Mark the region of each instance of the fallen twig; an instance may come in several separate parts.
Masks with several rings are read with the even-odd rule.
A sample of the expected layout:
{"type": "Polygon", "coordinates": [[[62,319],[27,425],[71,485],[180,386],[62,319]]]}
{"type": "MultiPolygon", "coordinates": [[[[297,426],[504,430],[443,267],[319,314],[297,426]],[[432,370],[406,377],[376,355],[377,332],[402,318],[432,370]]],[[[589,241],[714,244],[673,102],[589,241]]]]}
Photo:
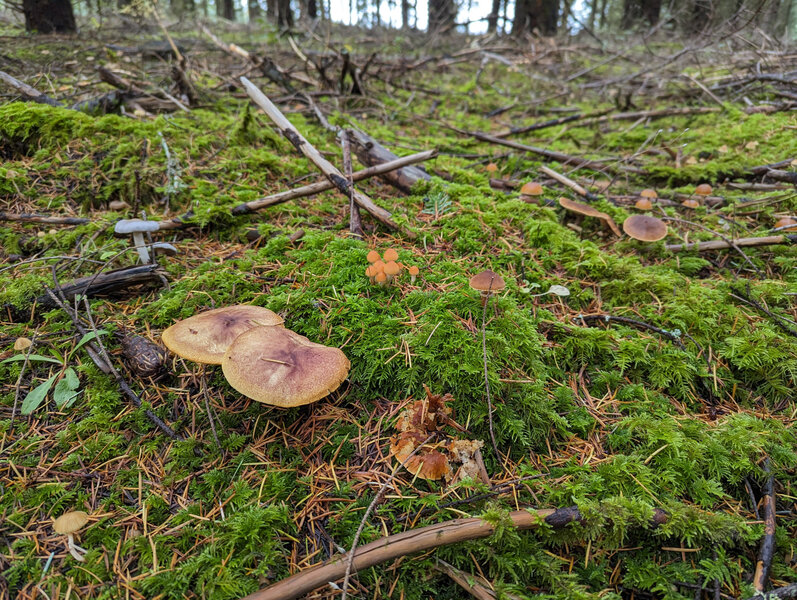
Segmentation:
{"type": "Polygon", "coordinates": [[[721,240],[714,240],[702,242],[695,242],[679,244],[671,244],[665,245],[665,249],[672,252],[676,252],[692,250],[699,251],[707,251],[727,249],[732,248],[734,245],[738,247],[749,247],[784,244],[791,243],[797,243],[797,234],[784,235],[760,237],[742,238],[734,240],[733,243],[721,240]]]}
{"type": "Polygon", "coordinates": [[[598,201],[600,198],[596,195],[590,192],[571,179],[551,169],[544,165],[540,165],[539,170],[542,172],[571,189],[584,198],[589,201],[598,201]]]}
{"type": "Polygon", "coordinates": [[[0,221],[24,222],[37,223],[56,225],[83,225],[91,222],[91,220],[86,218],[70,217],[54,217],[46,215],[42,215],[26,213],[11,213],[0,210],[0,221]]]}
{"type": "Polygon", "coordinates": [[[15,78],[4,71],[0,71],[0,79],[23,95],[26,99],[37,103],[49,105],[55,107],[64,107],[62,103],[50,97],[29,85],[15,78]]]}
{"type": "Polygon", "coordinates": [[[352,169],[350,132],[344,129],[339,132],[339,137],[341,141],[344,173],[348,182],[349,190],[350,218],[349,228],[351,233],[359,238],[363,237],[360,213],[359,208],[351,195],[354,188],[352,174],[352,169]]]}
{"type": "MultiPolygon", "coordinates": [[[[357,549],[354,555],[354,568],[358,571],[406,555],[464,541],[486,538],[495,532],[495,525],[479,517],[447,521],[417,529],[413,529],[381,538],[357,549]]],[[[290,600],[299,598],[317,588],[343,576],[346,570],[347,554],[335,558],[325,564],[319,564],[247,596],[243,600],[290,600]]],[[[520,510],[509,513],[508,518],[518,530],[536,529],[543,523],[555,530],[563,529],[569,524],[583,522],[583,517],[576,506],[557,509],[520,510]]],[[[668,521],[667,512],[656,508],[650,526],[655,528],[668,521]]]]}
{"type": "Polygon", "coordinates": [[[765,525],[765,534],[762,540],[753,580],[753,587],[759,594],[763,594],[768,584],[772,560],[775,551],[776,505],[774,487],[774,478],[770,473],[770,460],[768,456],[764,461],[762,469],[768,474],[763,493],[764,504],[763,517],[765,525]]]}
{"type": "Polygon", "coordinates": [[[417,237],[415,233],[405,229],[391,219],[391,215],[388,211],[376,205],[367,195],[352,187],[338,169],[319,153],[293,126],[275,105],[255,86],[245,77],[240,77],[241,82],[252,100],[265,112],[278,128],[281,134],[291,142],[295,148],[315,164],[336,188],[347,197],[351,196],[358,205],[367,211],[375,218],[388,227],[402,231],[406,235],[411,238],[417,237]]]}
{"type": "Polygon", "coordinates": [[[596,321],[608,323],[609,322],[617,322],[652,331],[666,337],[675,343],[680,349],[685,351],[686,349],[680,337],[680,331],[678,334],[652,325],[643,321],[627,317],[610,315],[602,314],[604,315],[579,315],[573,318],[574,321],[590,322],[596,321]]]}

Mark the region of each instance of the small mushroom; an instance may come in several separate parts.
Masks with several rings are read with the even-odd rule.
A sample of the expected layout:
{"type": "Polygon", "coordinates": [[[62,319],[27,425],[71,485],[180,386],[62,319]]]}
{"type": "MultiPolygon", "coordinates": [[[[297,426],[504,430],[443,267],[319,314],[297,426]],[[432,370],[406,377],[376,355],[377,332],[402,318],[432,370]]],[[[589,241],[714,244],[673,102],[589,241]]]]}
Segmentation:
{"type": "Polygon", "coordinates": [[[387,277],[383,269],[377,273],[375,277],[375,281],[378,285],[383,286],[385,286],[387,282],[387,277]]]}
{"type": "Polygon", "coordinates": [[[700,207],[700,202],[695,199],[691,198],[686,198],[681,204],[682,206],[689,209],[695,209],[700,207]]]}
{"type": "Polygon", "coordinates": [[[640,196],[643,198],[652,199],[650,200],[658,198],[657,192],[653,189],[647,188],[648,189],[644,189],[640,192],[640,196]]]}
{"type": "Polygon", "coordinates": [[[236,338],[243,333],[253,328],[263,326],[282,327],[283,320],[280,316],[266,308],[252,305],[235,305],[207,311],[178,322],[164,331],[162,335],[162,341],[173,353],[192,361],[207,364],[222,364],[224,353],[236,338]]]}
{"type": "Polygon", "coordinates": [[[645,211],[653,209],[653,204],[649,198],[641,198],[636,201],[635,206],[636,209],[645,211]]]}
{"type": "Polygon", "coordinates": [[[783,228],[789,230],[787,229],[792,229],[797,228],[797,222],[794,218],[788,217],[783,217],[777,221],[774,225],[774,229],[779,229],[783,228]]]}
{"type": "Polygon", "coordinates": [[[539,203],[539,196],[543,195],[544,190],[541,184],[537,182],[527,182],[522,186],[520,191],[521,199],[527,202],[539,203]]]}
{"type": "Polygon", "coordinates": [[[419,269],[417,266],[413,265],[408,268],[408,272],[411,278],[411,284],[414,284],[419,273],[419,269]]]}
{"type": "Polygon", "coordinates": [[[667,234],[667,226],[662,220],[655,217],[644,215],[633,215],[626,219],[623,224],[623,231],[634,239],[645,242],[654,242],[663,239],[667,234]]]}
{"type": "Polygon", "coordinates": [[[486,305],[489,296],[504,289],[506,284],[502,277],[494,272],[488,269],[472,277],[469,282],[471,288],[480,292],[482,302],[482,306],[486,305]]]}
{"type": "Polygon", "coordinates": [[[368,262],[372,264],[380,260],[380,256],[378,252],[376,250],[372,250],[367,254],[366,258],[368,262]]]}
{"type": "Polygon", "coordinates": [[[491,176],[493,175],[498,171],[498,167],[496,163],[492,162],[486,165],[486,170],[491,176]]]}
{"type": "Polygon", "coordinates": [[[388,283],[392,282],[395,277],[400,273],[401,269],[398,263],[393,260],[386,263],[384,269],[384,273],[386,277],[388,283]]]}
{"type": "Polygon", "coordinates": [[[151,245],[154,254],[162,254],[168,256],[174,256],[179,253],[178,249],[173,245],[169,243],[163,242],[156,242],[151,245]]]}
{"type": "Polygon", "coordinates": [[[697,186],[694,193],[701,196],[710,196],[713,190],[711,186],[706,183],[702,183],[697,186]]]}
{"type": "Polygon", "coordinates": [[[74,534],[84,527],[88,521],[88,516],[86,512],[82,511],[70,511],[65,513],[56,519],[53,524],[54,532],[60,535],[67,535],[69,553],[79,562],[85,562],[84,556],[87,551],[74,543],[74,534]]]}
{"type": "Polygon", "coordinates": [[[32,346],[32,340],[26,337],[20,337],[16,339],[13,347],[15,351],[24,351],[32,346]]]}
{"type": "Polygon", "coordinates": [[[150,260],[149,253],[146,246],[143,233],[148,232],[159,231],[159,223],[156,221],[150,221],[139,219],[124,219],[117,222],[114,227],[114,231],[117,236],[132,235],[134,245],[143,264],[149,264],[150,260]]]}
{"type": "Polygon", "coordinates": [[[259,402],[280,407],[294,407],[314,402],[328,395],[338,388],[348,375],[351,363],[340,349],[312,342],[305,337],[282,327],[256,327],[245,332],[236,338],[224,354],[222,365],[223,372],[230,385],[239,392],[259,402]]]}
{"type": "Polygon", "coordinates": [[[383,258],[385,263],[393,262],[398,260],[398,254],[396,250],[391,248],[385,251],[383,258]]]}
{"type": "Polygon", "coordinates": [[[600,219],[611,229],[613,233],[619,237],[621,236],[620,231],[613,219],[606,213],[599,211],[591,206],[577,202],[576,202],[565,197],[559,197],[559,205],[571,212],[600,219]]]}

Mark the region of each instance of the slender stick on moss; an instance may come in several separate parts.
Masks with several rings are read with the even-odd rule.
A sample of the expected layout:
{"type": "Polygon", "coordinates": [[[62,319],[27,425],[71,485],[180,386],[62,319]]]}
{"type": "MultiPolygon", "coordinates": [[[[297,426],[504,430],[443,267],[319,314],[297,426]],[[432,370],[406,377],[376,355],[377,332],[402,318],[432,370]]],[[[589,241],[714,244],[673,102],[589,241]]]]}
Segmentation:
{"type": "Polygon", "coordinates": [[[367,508],[366,512],[362,518],[354,537],[351,548],[347,554],[346,567],[342,589],[342,596],[341,600],[346,600],[349,581],[355,556],[355,551],[361,535],[367,521],[370,515],[373,511],[376,505],[383,496],[399,470],[428,442],[431,440],[434,434],[429,436],[420,444],[398,465],[396,465],[393,471],[385,482],[381,485],[374,498],[367,508]]]}
{"type": "Polygon", "coordinates": [[[340,171],[325,158],[321,154],[314,146],[310,144],[261,90],[245,77],[239,78],[250,97],[267,115],[274,123],[281,134],[293,144],[295,148],[312,162],[327,178],[337,189],[347,197],[351,196],[358,205],[367,211],[376,219],[388,227],[401,231],[409,238],[417,237],[415,233],[402,227],[391,218],[390,212],[376,205],[370,197],[350,185],[340,171]]]}
{"type": "Polygon", "coordinates": [[[349,130],[343,129],[338,134],[341,141],[343,162],[344,173],[347,179],[349,186],[350,220],[349,228],[351,233],[357,237],[362,238],[363,234],[359,209],[352,195],[353,185],[352,170],[351,147],[350,134],[349,130]]]}
{"type": "Polygon", "coordinates": [[[90,223],[91,219],[74,217],[54,217],[47,215],[43,215],[23,213],[11,213],[0,210],[0,221],[7,221],[24,222],[39,223],[55,225],[80,225],[90,223]]]}
{"type": "Polygon", "coordinates": [[[4,71],[0,71],[0,81],[4,82],[21,94],[28,100],[38,103],[58,107],[63,107],[62,103],[50,97],[29,85],[15,78],[4,71]]]}
{"type": "MultiPolygon", "coordinates": [[[[493,411],[488,374],[488,364],[486,346],[486,313],[490,298],[492,295],[488,289],[486,299],[483,305],[482,326],[483,361],[486,393],[488,409],[488,418],[489,432],[492,446],[497,460],[501,463],[502,457],[498,450],[497,444],[495,438],[493,420],[493,411]]],[[[492,287],[492,279],[489,286],[492,287]]]]}
{"type": "Polygon", "coordinates": [[[771,565],[775,550],[776,506],[774,487],[774,478],[770,473],[770,460],[768,456],[764,461],[762,469],[768,474],[764,489],[764,506],[763,515],[765,526],[765,534],[762,541],[753,579],[753,587],[759,594],[763,594],[768,584],[771,565]]]}
{"type": "Polygon", "coordinates": [[[680,244],[675,244],[665,245],[665,249],[672,252],[676,252],[692,250],[699,251],[709,251],[726,249],[730,248],[734,245],[738,247],[751,247],[797,243],[797,234],[784,235],[744,238],[736,239],[733,243],[723,240],[716,240],[701,242],[695,242],[680,244]]]}
{"type": "MultiPolygon", "coordinates": [[[[353,563],[355,570],[359,571],[402,556],[468,540],[482,539],[491,536],[496,530],[495,524],[481,518],[477,517],[446,521],[417,529],[413,529],[378,539],[357,549],[353,554],[353,563]]],[[[318,564],[250,595],[243,600],[292,600],[303,596],[315,589],[344,576],[348,560],[345,554],[325,563],[318,564]]],[[[581,523],[585,519],[576,506],[563,508],[513,511],[507,517],[518,530],[536,529],[543,523],[555,530],[560,530],[573,523],[581,523]]],[[[667,522],[669,514],[656,508],[649,527],[655,528],[667,522]]]]}
{"type": "Polygon", "coordinates": [[[584,198],[589,201],[598,201],[599,197],[584,188],[576,182],[569,178],[551,169],[544,165],[540,165],[539,170],[571,189],[584,198]]]}

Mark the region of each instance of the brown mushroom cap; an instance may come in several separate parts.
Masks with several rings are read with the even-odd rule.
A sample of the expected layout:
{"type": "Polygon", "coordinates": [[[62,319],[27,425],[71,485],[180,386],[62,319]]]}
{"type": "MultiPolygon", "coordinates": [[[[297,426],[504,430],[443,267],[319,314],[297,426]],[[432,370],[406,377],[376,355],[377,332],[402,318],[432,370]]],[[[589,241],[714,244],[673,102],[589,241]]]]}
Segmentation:
{"type": "Polygon", "coordinates": [[[401,268],[397,262],[393,261],[389,261],[391,262],[386,263],[384,269],[384,273],[388,276],[394,276],[400,273],[401,268]]]}
{"type": "Polygon", "coordinates": [[[657,192],[653,189],[647,188],[649,189],[644,189],[640,192],[640,196],[643,198],[654,199],[658,198],[657,192]]]}
{"type": "Polygon", "coordinates": [[[691,199],[689,199],[684,200],[681,204],[681,205],[687,208],[693,209],[697,208],[701,205],[700,204],[697,200],[689,198],[691,199]]]}
{"type": "Polygon", "coordinates": [[[71,534],[79,530],[87,524],[88,520],[88,514],[83,511],[70,511],[65,513],[56,519],[53,524],[53,528],[56,533],[62,535],[71,534]]]}
{"type": "Polygon", "coordinates": [[[543,194],[543,188],[541,184],[537,182],[526,182],[521,188],[520,193],[523,195],[538,196],[543,194]]]}
{"type": "Polygon", "coordinates": [[[417,454],[409,459],[405,464],[406,469],[414,475],[423,479],[432,480],[438,480],[448,476],[451,472],[450,464],[447,457],[439,451],[435,450],[417,454]]]}
{"type": "MultiPolygon", "coordinates": [[[[786,227],[790,229],[797,227],[797,220],[790,217],[783,217],[774,224],[774,228],[786,227]]],[[[16,343],[15,346],[16,349],[16,343]]]]}
{"type": "Polygon", "coordinates": [[[647,242],[654,242],[663,239],[667,234],[667,226],[662,220],[655,217],[644,215],[633,215],[625,220],[623,224],[623,230],[631,237],[637,240],[647,242]]]}
{"type": "Polygon", "coordinates": [[[378,252],[375,250],[370,250],[366,257],[369,263],[373,263],[379,260],[380,260],[380,256],[378,252]]]}
{"type": "Polygon", "coordinates": [[[486,167],[486,171],[490,173],[494,173],[498,171],[498,167],[496,163],[490,162],[492,163],[487,164],[486,167]]]}
{"type": "Polygon", "coordinates": [[[393,262],[398,260],[398,254],[396,250],[391,248],[386,250],[383,257],[385,263],[393,262]]]}
{"type": "Polygon", "coordinates": [[[472,277],[469,282],[471,288],[483,292],[489,292],[491,293],[498,292],[504,289],[506,285],[502,277],[494,272],[488,269],[472,277]]]}
{"type": "Polygon", "coordinates": [[[653,207],[651,200],[647,198],[641,198],[635,202],[635,208],[639,210],[651,210],[653,207]]]}
{"type": "Polygon", "coordinates": [[[341,350],[312,342],[305,337],[282,327],[255,327],[238,336],[223,355],[222,370],[230,385],[239,392],[259,402],[282,407],[293,407],[314,402],[328,395],[340,386],[348,374],[350,367],[350,362],[341,350]]]}
{"type": "Polygon", "coordinates": [[[565,197],[560,197],[558,201],[560,205],[568,211],[600,219],[605,222],[616,236],[620,237],[621,235],[620,231],[613,219],[606,213],[599,211],[593,207],[588,205],[573,201],[565,197]]]}
{"type": "Polygon", "coordinates": [[[695,190],[695,194],[706,196],[710,195],[713,191],[711,185],[707,184],[708,183],[704,183],[697,186],[695,190]]]}
{"type": "Polygon", "coordinates": [[[280,316],[266,308],[252,305],[236,305],[207,311],[178,322],[164,331],[162,335],[163,342],[173,353],[192,361],[207,364],[222,364],[224,353],[233,341],[244,332],[258,326],[282,326],[283,320],[280,316]]]}
{"type": "Polygon", "coordinates": [[[417,276],[419,273],[419,267],[413,265],[408,268],[408,273],[412,276],[417,276]]]}

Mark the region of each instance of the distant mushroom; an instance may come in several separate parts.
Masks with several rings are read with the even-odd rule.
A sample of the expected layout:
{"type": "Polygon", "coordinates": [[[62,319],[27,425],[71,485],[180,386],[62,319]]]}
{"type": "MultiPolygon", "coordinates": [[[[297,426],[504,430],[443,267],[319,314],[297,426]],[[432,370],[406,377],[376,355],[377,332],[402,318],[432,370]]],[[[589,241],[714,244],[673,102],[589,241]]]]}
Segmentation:
{"type": "Polygon", "coordinates": [[[259,402],[280,407],[294,407],[314,402],[328,395],[338,388],[348,375],[351,363],[340,349],[312,342],[305,337],[282,327],[255,327],[238,336],[223,355],[222,371],[230,385],[239,392],[259,402]]]}
{"type": "Polygon", "coordinates": [[[391,248],[386,250],[383,256],[384,262],[387,263],[398,260],[398,254],[396,250],[391,248]]]}
{"type": "Polygon", "coordinates": [[[690,209],[695,209],[700,207],[700,202],[695,199],[691,198],[687,198],[680,204],[684,207],[690,209]]]}
{"type": "Polygon", "coordinates": [[[694,193],[701,196],[710,196],[713,190],[710,184],[704,183],[703,184],[699,184],[696,188],[694,193]]]}
{"type": "Polygon", "coordinates": [[[496,163],[492,162],[486,165],[486,170],[491,176],[497,172],[498,171],[498,167],[496,163]]]}
{"type": "Polygon", "coordinates": [[[524,201],[539,203],[539,196],[543,195],[544,190],[541,184],[537,182],[528,182],[522,186],[520,191],[521,197],[524,201]]]}
{"type": "Polygon", "coordinates": [[[169,243],[163,242],[156,242],[151,245],[154,254],[163,254],[167,256],[174,256],[179,253],[178,249],[173,245],[169,243]]]}
{"type": "Polygon", "coordinates": [[[636,209],[645,211],[650,210],[654,207],[650,199],[646,198],[641,198],[636,201],[635,206],[636,209]]]}
{"type": "Polygon", "coordinates": [[[633,215],[625,220],[623,224],[623,231],[634,239],[645,242],[654,242],[660,240],[667,236],[667,226],[662,220],[655,217],[644,215],[633,215]]]}
{"type": "Polygon", "coordinates": [[[176,323],[164,331],[162,335],[163,342],[174,354],[195,362],[206,364],[222,364],[224,353],[233,341],[241,334],[255,327],[269,326],[282,328],[283,320],[280,316],[264,307],[249,305],[235,305],[203,312],[176,323]]]}
{"type": "Polygon", "coordinates": [[[143,233],[158,231],[160,227],[158,221],[150,221],[139,219],[124,219],[117,222],[114,227],[114,231],[117,236],[132,235],[133,243],[143,264],[149,264],[150,258],[144,238],[143,233]]]}
{"type": "Polygon", "coordinates": [[[411,284],[414,284],[419,273],[419,269],[417,266],[413,265],[408,268],[408,272],[411,278],[411,284]]]}
{"type": "Polygon", "coordinates": [[[70,553],[78,562],[85,562],[84,556],[87,551],[74,543],[74,534],[84,527],[88,521],[88,516],[86,512],[82,511],[70,511],[65,513],[56,519],[53,524],[53,528],[56,534],[63,535],[67,535],[67,546],[70,553]]]}
{"type": "Polygon", "coordinates": [[[640,193],[641,198],[654,199],[658,198],[657,192],[653,189],[647,188],[648,189],[643,189],[640,193]]]}
{"type": "Polygon", "coordinates": [[[774,228],[779,229],[783,228],[786,229],[792,229],[797,228],[797,222],[794,218],[788,217],[783,217],[774,224],[774,228]]]}
{"type": "Polygon", "coordinates": [[[501,276],[488,269],[472,277],[469,282],[471,288],[480,292],[483,307],[491,294],[502,291],[505,287],[505,282],[501,276]]]}
{"type": "Polygon", "coordinates": [[[559,197],[559,204],[568,211],[583,215],[600,219],[611,229],[613,233],[619,237],[621,236],[620,231],[613,219],[606,213],[599,211],[593,207],[588,205],[573,201],[565,197],[559,197]]]}

